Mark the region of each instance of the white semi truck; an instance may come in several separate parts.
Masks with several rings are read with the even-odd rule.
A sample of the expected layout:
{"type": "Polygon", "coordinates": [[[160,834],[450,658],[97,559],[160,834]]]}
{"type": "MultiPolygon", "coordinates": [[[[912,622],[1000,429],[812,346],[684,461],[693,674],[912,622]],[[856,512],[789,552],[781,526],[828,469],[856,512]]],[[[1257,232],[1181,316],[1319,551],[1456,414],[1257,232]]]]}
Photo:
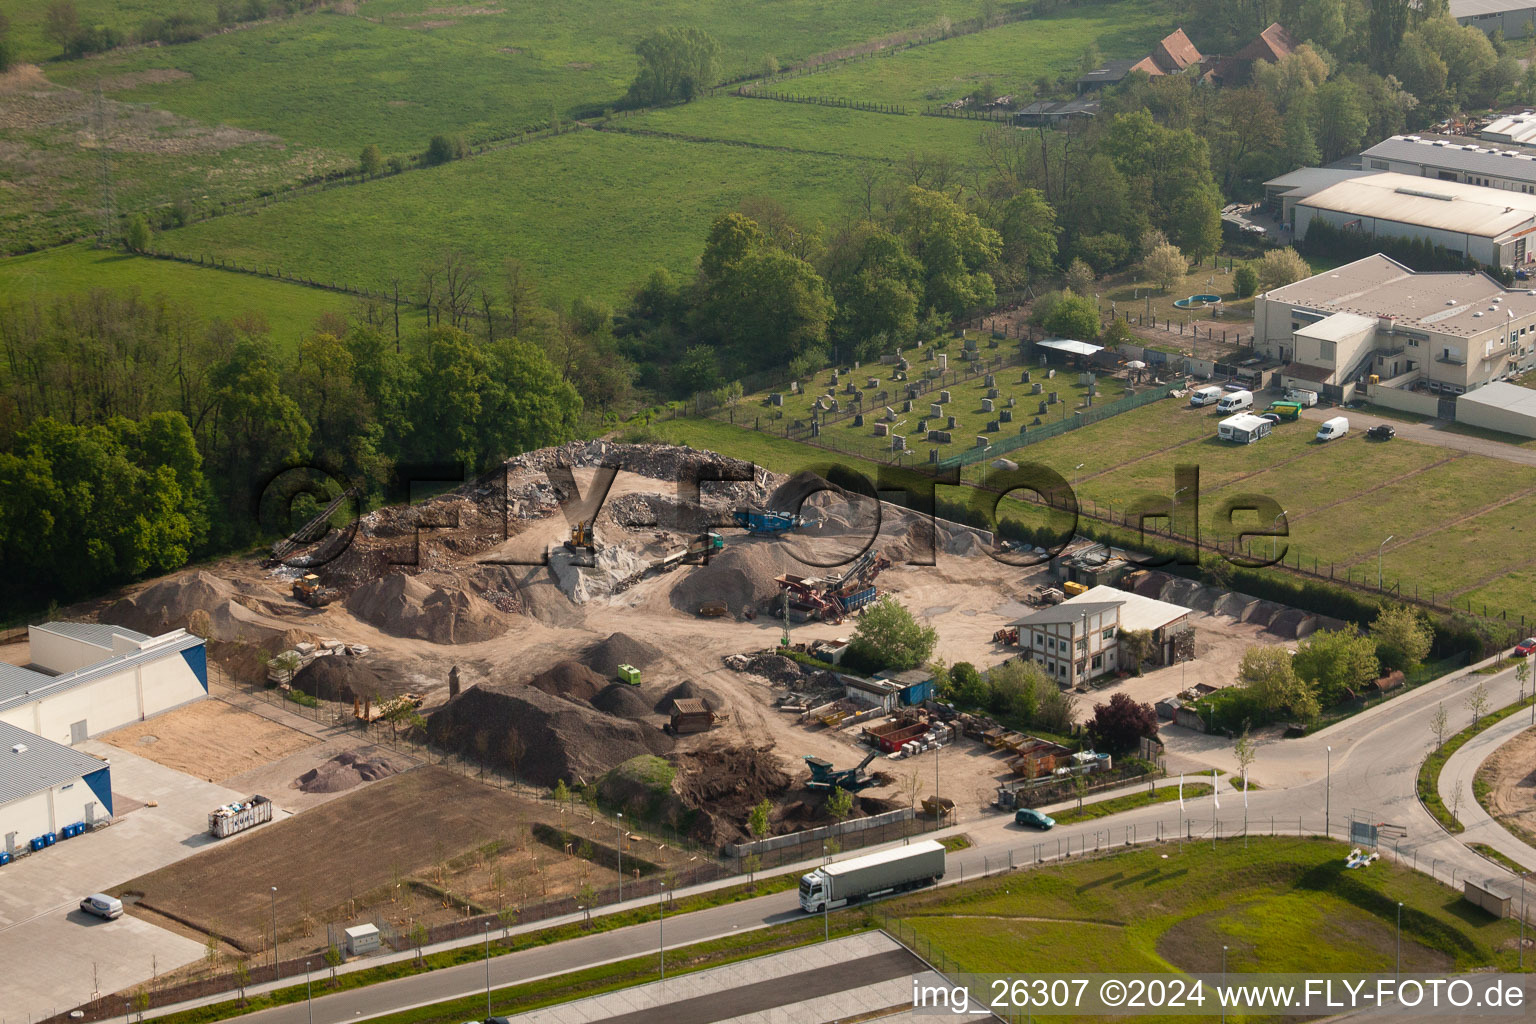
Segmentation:
{"type": "Polygon", "coordinates": [[[830,864],[802,876],[799,889],[801,908],[810,914],[844,906],[849,903],[936,882],[945,874],[945,849],[940,843],[929,840],[861,857],[830,864]]]}

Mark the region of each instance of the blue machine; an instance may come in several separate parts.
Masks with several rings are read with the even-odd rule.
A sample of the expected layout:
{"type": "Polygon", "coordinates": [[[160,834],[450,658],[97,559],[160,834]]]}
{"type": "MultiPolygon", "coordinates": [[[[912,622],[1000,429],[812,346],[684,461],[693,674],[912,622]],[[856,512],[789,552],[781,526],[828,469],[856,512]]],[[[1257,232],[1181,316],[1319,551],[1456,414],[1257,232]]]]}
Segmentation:
{"type": "Polygon", "coordinates": [[[785,532],[804,525],[804,516],[764,509],[738,509],[732,514],[736,524],[755,534],[775,534],[785,532]]]}

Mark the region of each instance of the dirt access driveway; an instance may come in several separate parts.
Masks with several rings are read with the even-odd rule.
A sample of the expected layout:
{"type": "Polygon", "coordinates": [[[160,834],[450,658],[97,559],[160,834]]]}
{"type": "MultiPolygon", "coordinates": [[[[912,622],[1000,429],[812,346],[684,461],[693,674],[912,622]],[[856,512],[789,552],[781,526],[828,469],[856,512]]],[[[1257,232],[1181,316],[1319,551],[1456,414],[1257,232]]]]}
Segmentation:
{"type": "Polygon", "coordinates": [[[1342,415],[1348,418],[1351,432],[1363,432],[1373,426],[1384,424],[1394,427],[1400,437],[1423,443],[1529,466],[1536,466],[1536,451],[1489,439],[1446,431],[1440,425],[1387,418],[1350,409],[1313,407],[1302,411],[1303,418],[1318,422],[1342,415]]]}

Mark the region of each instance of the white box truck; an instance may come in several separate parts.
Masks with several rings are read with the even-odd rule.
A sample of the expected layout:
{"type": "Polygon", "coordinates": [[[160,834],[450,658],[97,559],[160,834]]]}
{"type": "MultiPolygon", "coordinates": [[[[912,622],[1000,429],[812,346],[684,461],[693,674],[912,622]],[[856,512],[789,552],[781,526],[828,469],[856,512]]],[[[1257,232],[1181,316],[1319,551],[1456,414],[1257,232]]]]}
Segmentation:
{"type": "Polygon", "coordinates": [[[1331,418],[1323,422],[1316,434],[1317,441],[1327,441],[1341,437],[1348,433],[1349,423],[1346,417],[1339,416],[1331,418]]]}
{"type": "Polygon", "coordinates": [[[1221,388],[1216,386],[1207,386],[1192,391],[1189,398],[1189,406],[1194,407],[1201,407],[1216,403],[1222,398],[1223,392],[1221,388]]]}
{"type": "Polygon", "coordinates": [[[1299,403],[1306,407],[1313,407],[1317,405],[1319,396],[1316,392],[1304,389],[1292,388],[1284,391],[1284,400],[1299,403]]]}
{"type": "Polygon", "coordinates": [[[209,813],[208,820],[210,834],[217,838],[223,838],[272,820],[272,804],[265,796],[255,795],[248,801],[224,805],[209,813]]]}
{"type": "Polygon", "coordinates": [[[945,848],[938,842],[928,840],[861,857],[830,864],[802,876],[799,889],[801,908],[810,914],[844,906],[849,903],[935,882],[945,874],[945,848]]]}
{"type": "Polygon", "coordinates": [[[1220,399],[1217,404],[1217,411],[1223,413],[1232,413],[1251,408],[1253,404],[1253,394],[1247,390],[1239,390],[1227,394],[1220,399]]]}

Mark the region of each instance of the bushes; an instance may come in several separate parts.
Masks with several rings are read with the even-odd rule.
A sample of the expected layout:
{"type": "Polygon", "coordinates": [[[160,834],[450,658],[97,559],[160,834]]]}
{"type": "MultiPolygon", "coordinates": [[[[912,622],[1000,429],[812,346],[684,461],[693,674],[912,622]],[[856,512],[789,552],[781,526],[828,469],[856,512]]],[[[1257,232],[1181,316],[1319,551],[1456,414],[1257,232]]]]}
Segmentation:
{"type": "Polygon", "coordinates": [[[1257,286],[1257,273],[1250,264],[1245,263],[1237,267],[1233,279],[1235,293],[1238,298],[1245,298],[1254,294],[1257,286]]]}
{"type": "Polygon", "coordinates": [[[466,157],[470,151],[461,136],[439,134],[432,137],[423,156],[423,161],[430,165],[438,165],[466,157]]]}

